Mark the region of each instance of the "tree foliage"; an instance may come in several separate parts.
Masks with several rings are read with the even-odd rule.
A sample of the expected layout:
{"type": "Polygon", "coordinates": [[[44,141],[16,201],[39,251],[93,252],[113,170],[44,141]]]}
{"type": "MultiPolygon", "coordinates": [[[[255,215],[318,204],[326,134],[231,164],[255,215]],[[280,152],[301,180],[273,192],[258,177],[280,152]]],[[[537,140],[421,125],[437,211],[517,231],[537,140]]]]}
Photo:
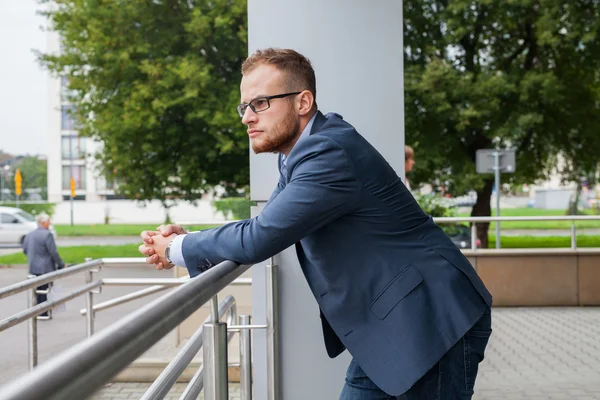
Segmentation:
{"type": "Polygon", "coordinates": [[[61,54],[40,54],[40,61],[57,76],[67,76],[80,134],[103,142],[102,150],[98,154],[100,172],[119,184],[119,194],[140,200],[161,199],[177,199],[196,200],[213,187],[220,184],[229,189],[243,188],[249,183],[248,139],[235,111],[239,98],[240,66],[247,52],[246,2],[242,0],[156,0],[39,0],[43,5],[51,26],[61,37],[61,54]]]}
{"type": "MultiPolygon", "coordinates": [[[[476,150],[486,148],[515,148],[517,153],[517,173],[503,176],[503,182],[531,182],[546,177],[555,166],[559,153],[567,160],[563,173],[566,179],[576,178],[583,171],[596,170],[600,156],[600,50],[600,2],[596,0],[404,0],[405,90],[407,143],[414,144],[418,155],[413,182],[431,182],[433,178],[446,182],[452,194],[459,195],[470,189],[475,189],[479,195],[471,215],[490,215],[490,200],[493,184],[493,176],[475,174],[476,150]]],[[[487,243],[487,225],[481,225],[479,234],[485,247],[487,243]]]]}

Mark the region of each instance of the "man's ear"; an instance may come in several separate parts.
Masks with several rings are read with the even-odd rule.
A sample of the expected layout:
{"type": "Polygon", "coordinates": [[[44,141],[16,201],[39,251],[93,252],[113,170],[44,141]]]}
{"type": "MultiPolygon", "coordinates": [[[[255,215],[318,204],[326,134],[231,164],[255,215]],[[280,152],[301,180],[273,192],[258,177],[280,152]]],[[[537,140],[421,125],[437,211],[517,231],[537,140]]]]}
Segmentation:
{"type": "Polygon", "coordinates": [[[298,96],[298,112],[302,117],[310,112],[313,106],[314,102],[314,97],[312,93],[308,90],[303,90],[298,96]]]}

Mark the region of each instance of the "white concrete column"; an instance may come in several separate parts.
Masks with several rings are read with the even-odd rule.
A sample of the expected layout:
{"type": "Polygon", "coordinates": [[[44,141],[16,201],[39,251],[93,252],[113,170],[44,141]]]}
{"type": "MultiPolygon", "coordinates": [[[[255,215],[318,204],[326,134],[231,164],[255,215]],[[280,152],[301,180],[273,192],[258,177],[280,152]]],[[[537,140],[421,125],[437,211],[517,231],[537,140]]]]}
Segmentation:
{"type": "MultiPolygon", "coordinates": [[[[285,0],[249,0],[248,18],[249,30],[249,52],[268,47],[292,48],[307,56],[312,62],[317,76],[317,102],[321,112],[338,112],[378,149],[400,176],[404,176],[404,131],[402,5],[401,0],[380,0],[373,2],[353,0],[307,0],[300,2],[285,0]]],[[[318,308],[301,271],[293,247],[276,257],[276,262],[280,267],[280,320],[281,364],[280,399],[290,400],[319,399],[337,399],[344,382],[345,373],[350,357],[347,352],[334,360],[329,359],[324,348],[318,308]]],[[[253,212],[258,213],[275,187],[278,175],[275,155],[251,155],[251,198],[259,203],[253,212]]],[[[253,355],[255,365],[254,397],[267,400],[266,375],[266,344],[264,331],[256,331],[253,355]]],[[[265,307],[264,267],[256,266],[253,270],[253,313],[255,322],[264,321],[265,307]]]]}

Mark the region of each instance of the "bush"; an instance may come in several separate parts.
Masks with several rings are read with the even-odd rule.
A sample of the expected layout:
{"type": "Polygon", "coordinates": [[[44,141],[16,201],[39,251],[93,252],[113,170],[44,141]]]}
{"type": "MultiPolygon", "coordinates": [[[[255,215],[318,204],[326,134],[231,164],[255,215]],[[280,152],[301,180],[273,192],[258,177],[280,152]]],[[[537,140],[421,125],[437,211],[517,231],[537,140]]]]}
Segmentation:
{"type": "MultiPolygon", "coordinates": [[[[20,203],[18,208],[31,214],[35,216],[43,212],[47,214],[52,217],[54,213],[55,209],[55,203],[50,203],[46,202],[44,203],[32,203],[26,202],[28,203],[20,203]]],[[[17,207],[16,203],[12,202],[4,202],[0,204],[0,206],[11,207],[17,207]]]]}
{"type": "Polygon", "coordinates": [[[454,206],[445,198],[429,194],[430,195],[414,195],[415,198],[424,212],[434,217],[452,217],[456,216],[456,211],[454,206]]]}
{"type": "Polygon", "coordinates": [[[213,204],[217,211],[222,212],[225,218],[229,218],[230,213],[236,220],[246,219],[250,218],[250,207],[256,204],[256,203],[246,198],[242,197],[231,197],[213,201],[213,204]]]}

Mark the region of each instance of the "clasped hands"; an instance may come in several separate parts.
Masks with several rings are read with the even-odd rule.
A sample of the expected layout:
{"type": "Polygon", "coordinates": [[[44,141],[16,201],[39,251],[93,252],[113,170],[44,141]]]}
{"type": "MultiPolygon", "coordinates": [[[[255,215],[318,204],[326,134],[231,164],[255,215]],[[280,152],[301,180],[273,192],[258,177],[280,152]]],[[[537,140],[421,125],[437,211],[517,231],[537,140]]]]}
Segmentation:
{"type": "Polygon", "coordinates": [[[160,225],[156,231],[143,231],[140,236],[144,243],[137,248],[143,255],[147,256],[146,262],[150,264],[156,264],[156,269],[160,270],[172,268],[174,265],[168,262],[165,257],[165,252],[168,245],[177,235],[189,233],[181,226],[169,224],[170,225],[160,225]]]}

